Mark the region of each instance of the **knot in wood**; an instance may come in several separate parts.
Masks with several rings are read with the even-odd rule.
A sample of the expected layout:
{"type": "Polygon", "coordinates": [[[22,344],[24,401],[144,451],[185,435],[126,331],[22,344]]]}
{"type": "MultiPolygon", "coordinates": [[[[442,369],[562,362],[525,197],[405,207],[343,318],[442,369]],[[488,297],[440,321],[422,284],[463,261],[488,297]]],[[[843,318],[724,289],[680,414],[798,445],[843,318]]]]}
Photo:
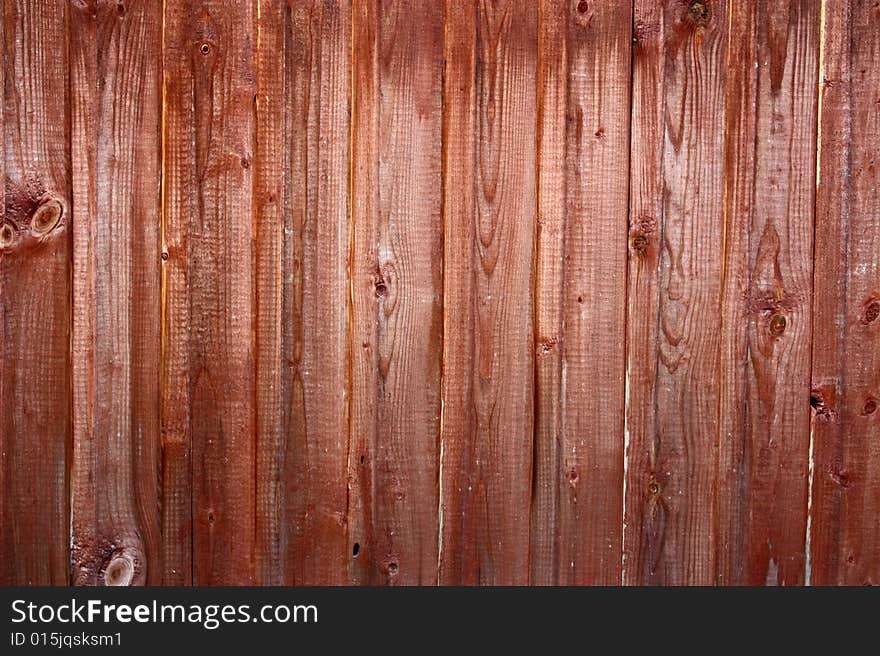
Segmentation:
{"type": "Polygon", "coordinates": [[[14,244],[16,236],[16,229],[9,223],[3,223],[0,227],[0,249],[10,248],[14,244]]]}
{"type": "Polygon", "coordinates": [[[707,2],[694,1],[689,4],[687,12],[687,18],[694,26],[699,27],[705,26],[708,22],[710,14],[707,2]]]}
{"type": "Polygon", "coordinates": [[[777,313],[772,316],[769,323],[769,331],[775,338],[783,334],[787,326],[787,320],[785,315],[777,313]]]}
{"type": "Polygon", "coordinates": [[[31,223],[31,230],[38,236],[43,236],[49,233],[59,225],[64,212],[61,202],[55,199],[50,199],[37,207],[32,216],[31,223]]]}

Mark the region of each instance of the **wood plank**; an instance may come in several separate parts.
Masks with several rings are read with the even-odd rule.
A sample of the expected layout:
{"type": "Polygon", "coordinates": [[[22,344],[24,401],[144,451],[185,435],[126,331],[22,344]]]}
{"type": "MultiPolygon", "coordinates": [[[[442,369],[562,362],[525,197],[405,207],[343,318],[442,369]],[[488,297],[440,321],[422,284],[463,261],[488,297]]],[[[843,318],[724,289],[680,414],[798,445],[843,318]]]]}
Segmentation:
{"type": "MultiPolygon", "coordinates": [[[[625,336],[628,188],[630,63],[632,15],[613,3],[565,3],[547,8],[561,15],[565,35],[551,34],[543,41],[554,58],[550,76],[562,74],[560,109],[548,117],[559,121],[540,128],[539,134],[550,142],[542,142],[539,169],[539,211],[550,211],[549,251],[539,250],[537,270],[550,276],[539,276],[536,294],[538,324],[536,337],[538,404],[546,407],[536,428],[536,450],[553,464],[548,483],[546,460],[536,462],[536,491],[554,485],[552,504],[554,519],[548,532],[555,542],[553,575],[543,582],[562,584],[611,584],[620,582],[623,490],[625,336]],[[560,222],[561,241],[553,232],[553,212],[564,212],[560,222]],[[553,182],[554,172],[564,175],[564,186],[553,182]],[[545,163],[550,167],[550,180],[546,181],[541,170],[545,163]],[[558,62],[560,50],[566,62],[558,62]],[[562,171],[554,170],[562,159],[562,171]]],[[[532,570],[546,570],[546,548],[532,553],[532,570]]],[[[533,518],[547,514],[547,500],[533,506],[533,518]]],[[[533,540],[548,540],[543,529],[533,530],[533,540]]],[[[539,225],[539,244],[545,240],[543,212],[539,225]]]]}
{"type": "Polygon", "coordinates": [[[357,156],[377,160],[353,165],[356,172],[371,168],[368,178],[377,181],[377,189],[367,188],[355,179],[355,189],[370,194],[375,204],[364,204],[373,211],[361,213],[356,193],[354,221],[357,229],[354,254],[354,367],[367,374],[370,384],[354,387],[354,405],[373,414],[357,413],[353,419],[357,431],[368,431],[355,439],[368,449],[351,451],[351,469],[368,469],[371,511],[362,543],[353,535],[363,582],[412,585],[437,583],[438,508],[438,452],[440,400],[442,226],[440,216],[442,6],[388,1],[372,12],[356,13],[356,40],[370,40],[363,75],[360,56],[355,55],[355,78],[370,86],[374,105],[362,114],[363,104],[355,102],[357,132],[371,131],[373,138],[370,149],[358,149],[357,156]]]}
{"type": "Polygon", "coordinates": [[[562,364],[560,343],[562,330],[564,241],[566,220],[565,203],[566,188],[565,145],[567,86],[566,28],[569,3],[563,0],[542,0],[538,6],[537,118],[536,145],[538,162],[536,172],[537,204],[535,322],[536,346],[535,373],[535,456],[530,538],[531,584],[552,585],[559,581],[559,499],[563,477],[560,454],[562,400],[560,396],[562,364]]]}
{"type": "Polygon", "coordinates": [[[718,458],[716,492],[716,562],[715,583],[732,585],[743,581],[746,568],[746,543],[752,519],[748,513],[751,489],[750,484],[751,440],[760,441],[762,435],[753,435],[749,423],[752,408],[749,403],[753,380],[749,363],[752,332],[748,323],[755,318],[751,313],[749,299],[753,259],[750,250],[750,234],[754,221],[756,190],[756,145],[758,88],[757,1],[732,4],[729,25],[729,35],[725,159],[725,194],[724,207],[725,237],[723,254],[722,301],[720,312],[720,391],[718,414],[718,458]]]}
{"type": "Polygon", "coordinates": [[[876,145],[880,139],[880,121],[876,114],[880,76],[876,68],[880,39],[876,26],[877,8],[866,2],[855,0],[851,3],[826,3],[823,10],[819,174],[817,194],[813,370],[813,452],[810,548],[811,582],[819,585],[840,584],[858,585],[880,583],[880,529],[876,521],[880,491],[880,445],[877,440],[877,399],[880,394],[880,360],[877,354],[880,307],[880,241],[876,219],[880,206],[876,165],[876,145]]]}
{"type": "Polygon", "coordinates": [[[369,477],[369,509],[350,538],[358,550],[355,581],[396,584],[425,584],[437,582],[438,516],[438,447],[440,410],[441,304],[441,146],[442,6],[389,1],[373,10],[358,6],[355,15],[355,117],[356,133],[354,200],[353,365],[363,382],[354,388],[353,445],[365,447],[351,449],[350,469],[369,477]]]}
{"type": "Polygon", "coordinates": [[[262,581],[291,584],[341,584],[347,582],[348,563],[353,554],[346,533],[349,401],[349,254],[350,240],[348,186],[351,8],[348,2],[305,2],[261,4],[259,53],[256,196],[258,227],[258,500],[258,553],[264,561],[261,570],[262,581]]]}
{"type": "MultiPolygon", "coordinates": [[[[735,288],[729,302],[731,322],[721,327],[727,334],[744,328],[747,345],[745,367],[739,355],[721,365],[737,369],[745,381],[728,389],[740,398],[730,398],[729,405],[735,407],[736,426],[720,439],[731,439],[741,449],[734,484],[739,493],[734,544],[739,546],[720,583],[799,585],[804,583],[806,511],[810,416],[805,400],[809,394],[811,329],[813,203],[815,186],[816,86],[818,59],[819,6],[812,2],[770,3],[759,0],[754,10],[756,18],[756,51],[731,58],[730,71],[742,70],[745,57],[757,63],[755,143],[743,143],[743,148],[754,149],[754,198],[759,200],[748,213],[740,213],[737,204],[727,209],[728,235],[745,214],[750,220],[748,241],[738,252],[728,249],[729,260],[749,261],[747,295],[735,288]]],[[[748,3],[739,3],[735,11],[748,10],[748,3]]],[[[731,43],[742,42],[731,33],[731,43]]]]}
{"type": "Polygon", "coordinates": [[[446,71],[444,105],[444,224],[445,228],[444,289],[444,388],[442,429],[440,582],[446,584],[523,584],[529,581],[529,539],[533,420],[532,411],[534,360],[533,307],[535,211],[536,202],[534,125],[536,116],[537,14],[535,5],[512,2],[446,3],[446,71]]]}
{"type": "Polygon", "coordinates": [[[160,81],[161,8],[156,2],[127,6],[100,2],[71,6],[72,142],[74,169],[74,291],[73,326],[74,406],[74,465],[72,477],[73,521],[73,578],[76,583],[122,585],[161,582],[158,491],[159,439],[159,279],[160,81]]]}
{"type": "MultiPolygon", "coordinates": [[[[244,1],[194,0],[166,5],[165,66],[165,156],[167,176],[165,186],[166,295],[165,374],[172,387],[163,404],[166,456],[174,458],[171,475],[181,478],[187,442],[191,442],[192,502],[192,582],[198,584],[248,584],[254,580],[255,476],[255,411],[254,296],[252,204],[252,164],[254,144],[255,46],[253,3],[244,1]]],[[[184,499],[177,496],[171,509],[175,521],[171,531],[186,532],[181,506],[184,499]]],[[[166,496],[188,494],[185,481],[166,479],[166,496]]]]}
{"type": "Polygon", "coordinates": [[[0,362],[0,583],[7,585],[65,585],[69,579],[69,534],[68,452],[70,448],[71,415],[69,342],[70,336],[71,167],[68,129],[69,121],[68,63],[67,42],[67,3],[59,1],[9,0],[3,4],[3,71],[4,199],[0,235],[0,324],[2,339],[0,362]]]}
{"type": "MultiPolygon", "coordinates": [[[[629,383],[629,408],[645,408],[630,415],[626,527],[625,582],[652,584],[710,584],[714,578],[715,482],[719,372],[718,310],[721,299],[723,166],[724,144],[728,14],[726,5],[668,0],[660,16],[647,2],[636,2],[636,47],[634,77],[637,90],[633,116],[634,139],[652,133],[643,123],[663,120],[663,158],[660,171],[655,160],[638,174],[637,198],[651,190],[663,190],[661,212],[657,217],[649,201],[632,207],[631,248],[639,232],[648,233],[647,243],[637,240],[644,253],[657,248],[659,301],[649,298],[633,300],[638,309],[628,320],[651,319],[645,313],[658,301],[658,333],[647,330],[635,338],[629,349],[629,370],[656,362],[655,382],[645,384],[644,374],[629,383]],[[660,96],[645,95],[644,89],[653,83],[662,65],[663,86],[660,96]],[[656,237],[651,219],[662,221],[662,237],[656,237]]],[[[653,272],[648,272],[647,284],[631,291],[630,296],[654,292],[653,272]]]]}

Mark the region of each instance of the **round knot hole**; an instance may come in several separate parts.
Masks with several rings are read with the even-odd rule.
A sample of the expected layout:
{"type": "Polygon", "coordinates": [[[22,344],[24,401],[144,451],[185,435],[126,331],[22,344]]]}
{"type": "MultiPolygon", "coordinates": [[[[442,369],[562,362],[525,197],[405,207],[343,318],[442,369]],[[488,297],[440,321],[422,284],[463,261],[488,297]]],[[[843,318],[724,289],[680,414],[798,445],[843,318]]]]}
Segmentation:
{"type": "Polygon", "coordinates": [[[589,8],[589,6],[586,0],[580,0],[578,3],[576,8],[578,13],[583,14],[587,12],[589,8]]]}
{"type": "Polygon", "coordinates": [[[38,235],[45,235],[57,227],[60,222],[63,215],[63,208],[60,202],[56,200],[50,200],[37,208],[33,215],[31,223],[32,230],[38,235]]]}
{"type": "Polygon", "coordinates": [[[12,225],[8,223],[4,223],[0,228],[0,249],[11,247],[15,240],[16,232],[12,225]]]}
{"type": "Polygon", "coordinates": [[[868,398],[865,402],[862,409],[862,414],[866,416],[874,413],[877,409],[877,403],[876,399],[872,398],[868,398]]]}
{"type": "Polygon", "coordinates": [[[771,317],[769,324],[769,330],[772,336],[781,336],[787,327],[787,320],[785,316],[781,314],[776,314],[771,317]]]}
{"type": "Polygon", "coordinates": [[[863,320],[865,324],[874,322],[880,315],[880,301],[876,300],[873,300],[866,306],[863,320]]]}
{"type": "Polygon", "coordinates": [[[203,55],[207,55],[209,54],[211,49],[210,44],[206,43],[202,43],[199,49],[200,51],[203,55]]]}
{"type": "Polygon", "coordinates": [[[116,555],[110,561],[105,568],[103,577],[106,585],[111,586],[126,586],[130,585],[134,577],[135,567],[131,559],[123,555],[116,555]]]}
{"type": "Polygon", "coordinates": [[[651,481],[648,486],[648,491],[650,495],[655,497],[659,495],[660,491],[660,487],[659,483],[655,481],[651,481]]]}

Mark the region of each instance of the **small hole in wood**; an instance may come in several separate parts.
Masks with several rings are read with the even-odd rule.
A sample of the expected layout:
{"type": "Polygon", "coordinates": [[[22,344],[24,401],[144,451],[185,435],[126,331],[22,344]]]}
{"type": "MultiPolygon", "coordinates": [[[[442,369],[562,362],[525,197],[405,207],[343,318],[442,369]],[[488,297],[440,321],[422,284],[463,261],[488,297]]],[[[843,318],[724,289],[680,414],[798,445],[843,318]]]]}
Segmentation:
{"type": "Polygon", "coordinates": [[[874,398],[870,398],[865,401],[862,411],[862,414],[866,416],[874,413],[877,409],[877,402],[874,398]]]}
{"type": "Polygon", "coordinates": [[[353,546],[352,553],[354,558],[357,558],[359,554],[360,549],[360,545],[356,542],[353,546]]]}
{"type": "Polygon", "coordinates": [[[363,466],[365,462],[365,458],[362,454],[360,457],[360,465],[362,465],[363,466]]]}
{"type": "Polygon", "coordinates": [[[162,261],[167,261],[169,258],[169,254],[166,250],[161,253],[161,257],[162,261]]]}
{"type": "Polygon", "coordinates": [[[660,491],[660,485],[655,481],[651,481],[648,486],[648,491],[651,496],[657,496],[660,491]]]}
{"type": "Polygon", "coordinates": [[[390,576],[396,576],[398,572],[398,563],[393,561],[387,565],[388,572],[390,576]]]}
{"type": "Polygon", "coordinates": [[[582,296],[578,296],[577,298],[577,302],[580,304],[582,304],[584,301],[582,296]]]}
{"type": "Polygon", "coordinates": [[[208,55],[210,51],[210,45],[207,43],[202,43],[200,47],[200,52],[204,55],[208,55]]]}
{"type": "Polygon", "coordinates": [[[50,232],[59,224],[63,214],[63,209],[61,203],[56,200],[50,200],[37,208],[32,217],[31,226],[32,230],[38,235],[44,235],[50,232]]]}

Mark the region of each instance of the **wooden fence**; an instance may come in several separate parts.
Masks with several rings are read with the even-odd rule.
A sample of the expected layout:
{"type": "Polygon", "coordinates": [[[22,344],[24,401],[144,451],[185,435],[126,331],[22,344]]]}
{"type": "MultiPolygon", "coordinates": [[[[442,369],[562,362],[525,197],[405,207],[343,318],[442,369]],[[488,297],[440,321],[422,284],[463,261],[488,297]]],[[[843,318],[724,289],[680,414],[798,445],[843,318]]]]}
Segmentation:
{"type": "Polygon", "coordinates": [[[427,0],[2,0],[2,219],[0,235],[0,582],[8,584],[880,584],[880,161],[880,7],[865,0],[427,0]]]}

